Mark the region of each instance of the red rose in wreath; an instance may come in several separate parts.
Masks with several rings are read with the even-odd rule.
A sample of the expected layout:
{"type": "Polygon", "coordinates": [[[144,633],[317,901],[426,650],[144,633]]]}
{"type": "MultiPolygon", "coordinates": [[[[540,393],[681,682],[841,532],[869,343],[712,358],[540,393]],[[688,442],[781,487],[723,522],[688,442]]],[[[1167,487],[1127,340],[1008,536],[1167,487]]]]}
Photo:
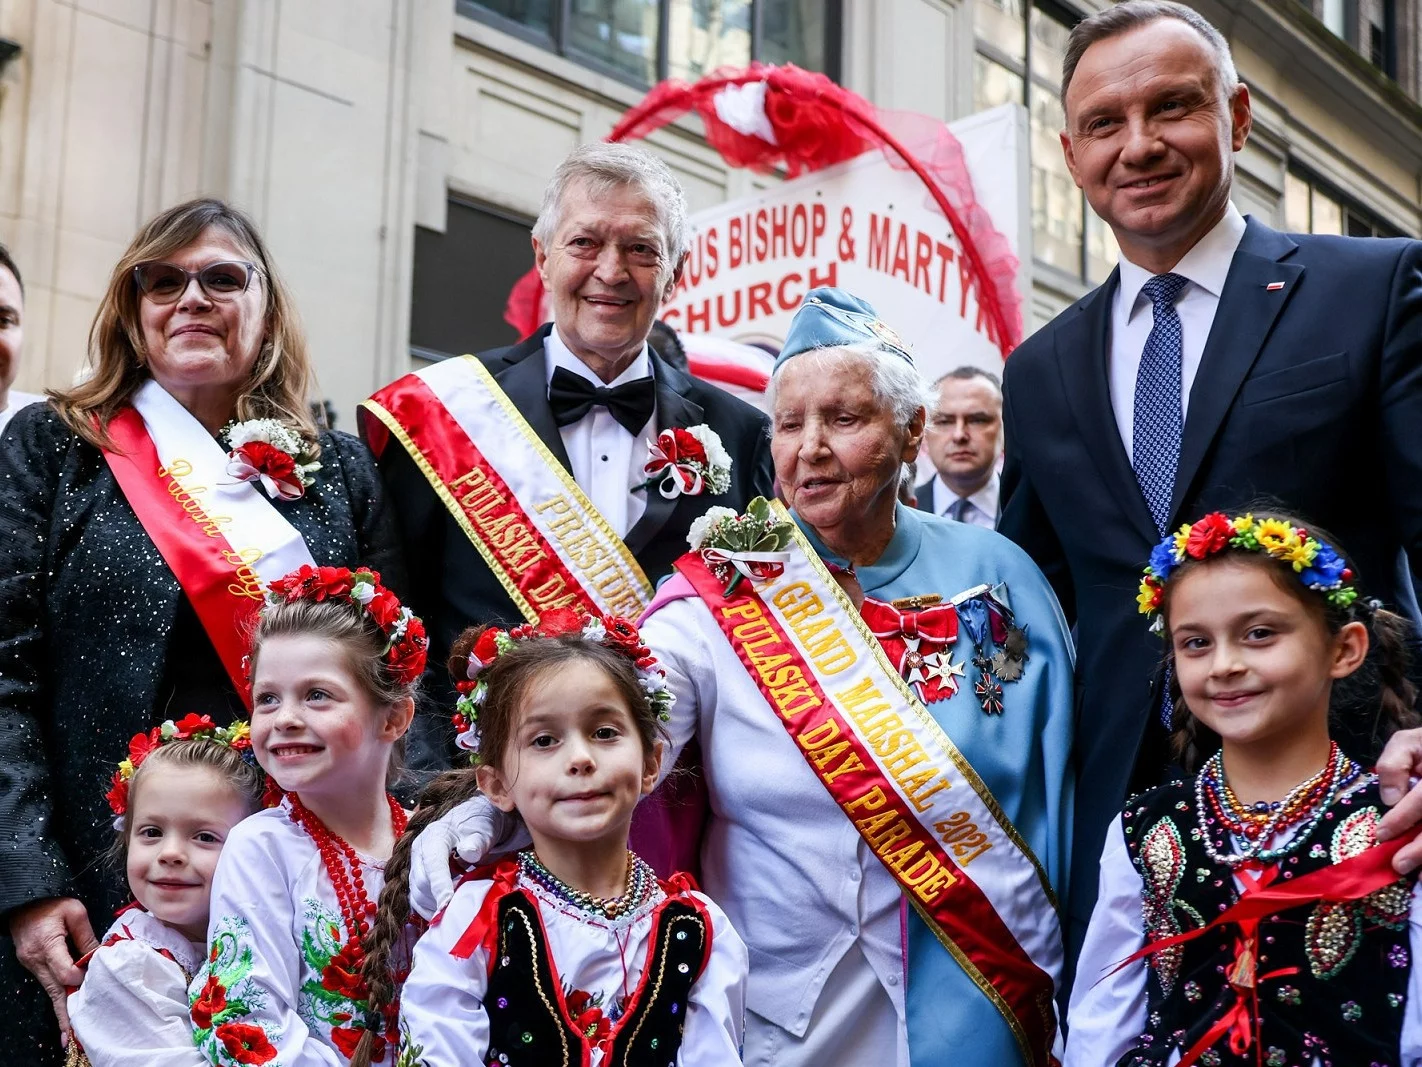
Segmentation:
{"type": "Polygon", "coordinates": [[[134,734],[129,743],[128,754],[129,760],[135,768],[159,745],[161,734],[159,728],[155,728],[147,733],[134,734]]]}
{"type": "Polygon", "coordinates": [[[387,662],[394,678],[401,684],[407,684],[418,678],[426,667],[428,642],[425,629],[421,621],[416,617],[411,617],[404,635],[387,656],[387,662]]]}
{"type": "Polygon", "coordinates": [[[227,1008],[226,989],[216,975],[209,975],[197,999],[193,1002],[190,1012],[193,1023],[196,1029],[211,1029],[213,1017],[219,1014],[227,1008]]]}
{"type": "Polygon", "coordinates": [[[203,732],[216,731],[217,725],[209,716],[190,713],[174,724],[176,732],[175,736],[179,739],[186,739],[203,732]]]}
{"type": "Polygon", "coordinates": [[[1187,555],[1195,559],[1202,559],[1225,548],[1236,532],[1230,519],[1221,513],[1216,512],[1208,515],[1193,524],[1185,548],[1187,555]]]}
{"type": "Polygon", "coordinates": [[[572,608],[555,608],[543,614],[538,622],[538,630],[544,637],[555,637],[564,635],[581,633],[586,617],[572,608]]]}
{"type": "Polygon", "coordinates": [[[246,1065],[258,1065],[268,1063],[277,1056],[277,1050],[270,1042],[260,1026],[242,1023],[225,1023],[216,1028],[215,1035],[222,1043],[228,1055],[238,1063],[246,1065]]]}
{"type": "Polygon", "coordinates": [[[123,779],[121,771],[116,769],[111,780],[111,788],[106,794],[106,799],[115,815],[126,812],[128,795],[128,782],[123,779]]]}
{"type": "Polygon", "coordinates": [[[497,636],[503,631],[490,627],[481,634],[472,650],[473,656],[478,660],[480,665],[486,666],[491,663],[498,653],[497,636]]]}
{"type": "Polygon", "coordinates": [[[365,609],[380,628],[387,630],[397,622],[401,614],[402,607],[397,597],[391,592],[383,587],[378,587],[376,593],[365,609]]]}

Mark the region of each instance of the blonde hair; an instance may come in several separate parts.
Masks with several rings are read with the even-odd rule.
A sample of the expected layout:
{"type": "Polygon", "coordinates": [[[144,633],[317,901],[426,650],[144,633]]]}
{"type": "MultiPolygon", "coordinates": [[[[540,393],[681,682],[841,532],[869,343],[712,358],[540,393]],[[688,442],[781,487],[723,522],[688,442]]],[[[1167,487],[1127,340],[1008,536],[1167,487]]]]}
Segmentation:
{"type": "Polygon", "coordinates": [[[265,338],[248,380],[238,397],[236,415],[239,420],[269,418],[281,421],[316,448],[316,427],[308,406],[308,397],[314,390],[315,378],[306,343],[291,296],[273,268],[270,257],[253,222],[246,215],[217,199],[203,198],[182,203],[155,216],[138,233],[116,265],[90,330],[88,360],[93,374],[73,388],[49,393],[62,420],[77,436],[98,448],[112,446],[106,426],[150,376],[144,368],[146,350],[139,318],[140,296],[132,271],[137,264],[164,259],[199,240],[210,227],[229,236],[257,266],[265,292],[265,338]]]}

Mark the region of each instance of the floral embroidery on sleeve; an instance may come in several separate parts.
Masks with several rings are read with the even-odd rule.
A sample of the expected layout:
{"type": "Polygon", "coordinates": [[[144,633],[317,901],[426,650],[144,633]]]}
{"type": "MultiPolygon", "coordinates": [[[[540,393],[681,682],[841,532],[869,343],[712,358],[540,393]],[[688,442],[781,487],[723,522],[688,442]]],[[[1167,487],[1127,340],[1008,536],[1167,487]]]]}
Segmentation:
{"type": "Polygon", "coordinates": [[[239,918],[226,918],[219,923],[208,959],[195,980],[190,1007],[195,1044],[211,1062],[221,1067],[233,1065],[269,1065],[279,1067],[277,1051],[265,1029],[259,1024],[239,1021],[265,1006],[267,993],[249,980],[253,965],[253,951],[249,939],[247,922],[239,918]]]}
{"type": "MultiPolygon", "coordinates": [[[[340,916],[316,900],[308,898],[304,903],[304,926],[301,949],[306,971],[311,975],[302,983],[298,996],[297,1012],[314,1034],[328,1033],[330,1042],[349,1059],[365,1030],[368,1007],[360,974],[361,958],[343,939],[340,916]]],[[[377,1063],[384,1059],[384,1041],[379,1035],[371,1059],[377,1063]]]]}

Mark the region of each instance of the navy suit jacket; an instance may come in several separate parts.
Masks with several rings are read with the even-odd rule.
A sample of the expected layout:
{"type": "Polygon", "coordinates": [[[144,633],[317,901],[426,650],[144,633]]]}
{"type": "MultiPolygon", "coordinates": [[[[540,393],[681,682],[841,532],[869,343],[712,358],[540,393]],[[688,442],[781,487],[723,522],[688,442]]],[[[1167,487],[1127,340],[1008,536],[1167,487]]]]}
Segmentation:
{"type": "MultiPolygon", "coordinates": [[[[1334,534],[1354,559],[1364,592],[1416,614],[1416,602],[1404,555],[1422,564],[1422,242],[1281,234],[1251,219],[1232,262],[1190,396],[1173,496],[1171,528],[1216,509],[1237,513],[1267,497],[1334,534]]],[[[1005,364],[1005,508],[998,530],[1024,546],[1052,581],[1077,633],[1076,811],[1068,926],[1069,943],[1078,946],[1095,899],[1104,834],[1132,790],[1159,782],[1168,764],[1164,730],[1158,724],[1161,640],[1148,632],[1135,600],[1142,569],[1159,536],[1128,460],[1112,410],[1108,386],[1109,326],[1117,273],[1016,348],[1005,364]]]]}

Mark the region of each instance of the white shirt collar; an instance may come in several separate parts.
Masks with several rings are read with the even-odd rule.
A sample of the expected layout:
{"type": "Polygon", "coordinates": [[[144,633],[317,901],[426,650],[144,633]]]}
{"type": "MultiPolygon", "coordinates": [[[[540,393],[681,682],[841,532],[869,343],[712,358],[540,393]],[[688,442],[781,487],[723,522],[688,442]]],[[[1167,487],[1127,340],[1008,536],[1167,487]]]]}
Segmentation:
{"type": "Polygon", "coordinates": [[[556,326],[548,334],[545,342],[546,360],[546,380],[550,383],[556,368],[561,367],[584,378],[598,386],[612,387],[652,375],[652,367],[646,343],[628,367],[611,383],[605,383],[580,359],[567,347],[556,326]]]}
{"type": "MultiPolygon", "coordinates": [[[[1171,271],[1218,298],[1222,291],[1232,260],[1245,232],[1248,223],[1231,201],[1222,219],[1194,245],[1171,271]]],[[[1119,297],[1126,312],[1127,321],[1150,302],[1141,295],[1142,286],[1154,275],[1122,256],[1119,261],[1119,297]]]]}
{"type": "MultiPolygon", "coordinates": [[[[1000,476],[996,469],[982,488],[967,498],[972,505],[986,515],[995,519],[997,518],[1000,489],[1000,476]]],[[[940,473],[935,478],[936,485],[933,491],[933,499],[937,513],[942,516],[950,506],[960,498],[956,491],[951,488],[940,473]],[[936,507],[938,500],[948,501],[944,507],[936,507]]]]}

